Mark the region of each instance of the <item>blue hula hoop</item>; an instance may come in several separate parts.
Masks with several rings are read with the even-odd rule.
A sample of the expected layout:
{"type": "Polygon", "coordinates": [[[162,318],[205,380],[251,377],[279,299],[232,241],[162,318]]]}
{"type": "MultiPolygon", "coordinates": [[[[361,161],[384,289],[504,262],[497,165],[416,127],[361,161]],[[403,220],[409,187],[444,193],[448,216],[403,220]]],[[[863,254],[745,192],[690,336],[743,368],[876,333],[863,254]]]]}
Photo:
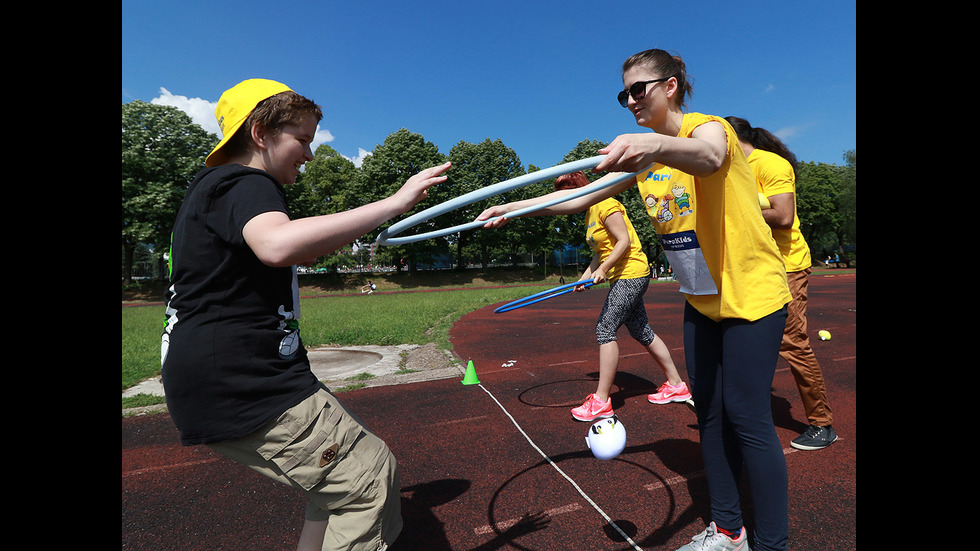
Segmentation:
{"type": "Polygon", "coordinates": [[[593,286],[595,282],[589,281],[584,282],[580,281],[575,282],[563,285],[513,301],[495,309],[493,313],[501,313],[517,309],[568,293],[573,291],[576,286],[584,285],[587,288],[593,286]]]}
{"type": "MultiPolygon", "coordinates": [[[[442,214],[490,197],[565,174],[594,167],[602,161],[605,155],[600,155],[589,158],[566,163],[517,177],[470,192],[429,208],[394,224],[380,233],[376,240],[377,245],[399,245],[447,235],[483,226],[487,223],[501,217],[496,217],[485,220],[479,220],[412,236],[395,238],[393,236],[442,214]]],[[[635,177],[638,173],[625,173],[598,185],[592,184],[582,187],[567,195],[509,213],[505,218],[516,218],[623,182],[635,177]]]]}

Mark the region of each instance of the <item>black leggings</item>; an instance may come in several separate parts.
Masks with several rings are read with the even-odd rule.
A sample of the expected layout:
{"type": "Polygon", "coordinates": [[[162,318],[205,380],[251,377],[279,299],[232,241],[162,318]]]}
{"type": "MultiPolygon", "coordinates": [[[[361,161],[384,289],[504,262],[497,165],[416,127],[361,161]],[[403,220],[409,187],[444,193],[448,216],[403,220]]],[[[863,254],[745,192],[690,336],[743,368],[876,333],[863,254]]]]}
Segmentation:
{"type": "Polygon", "coordinates": [[[685,360],[696,410],[710,498],[712,520],[722,529],[736,530],[743,526],[738,483],[744,466],[753,501],[756,521],[754,551],[786,551],[788,536],[788,479],[784,453],[774,427],[771,410],[771,387],[787,315],[786,307],[754,322],[736,319],[713,321],[686,303],[684,323],[685,360]]]}
{"type": "Polygon", "coordinates": [[[642,278],[620,279],[611,282],[609,291],[596,325],[596,336],[600,345],[616,341],[618,328],[625,324],[631,336],[645,347],[654,341],[655,335],[649,324],[643,298],[649,284],[649,277],[642,278]]]}

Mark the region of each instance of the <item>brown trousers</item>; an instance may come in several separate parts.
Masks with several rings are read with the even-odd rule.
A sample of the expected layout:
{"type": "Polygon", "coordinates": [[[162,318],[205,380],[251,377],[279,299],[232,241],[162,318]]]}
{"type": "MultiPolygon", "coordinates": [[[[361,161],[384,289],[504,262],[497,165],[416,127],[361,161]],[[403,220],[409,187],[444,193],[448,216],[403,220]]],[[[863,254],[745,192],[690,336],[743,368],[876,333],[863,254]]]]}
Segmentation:
{"type": "Polygon", "coordinates": [[[821,368],[810,345],[807,329],[807,321],[806,312],[809,269],[800,271],[788,273],[788,282],[793,299],[788,308],[788,317],[779,355],[789,364],[798,388],[809,424],[820,426],[832,425],[833,417],[827,396],[821,368]]]}

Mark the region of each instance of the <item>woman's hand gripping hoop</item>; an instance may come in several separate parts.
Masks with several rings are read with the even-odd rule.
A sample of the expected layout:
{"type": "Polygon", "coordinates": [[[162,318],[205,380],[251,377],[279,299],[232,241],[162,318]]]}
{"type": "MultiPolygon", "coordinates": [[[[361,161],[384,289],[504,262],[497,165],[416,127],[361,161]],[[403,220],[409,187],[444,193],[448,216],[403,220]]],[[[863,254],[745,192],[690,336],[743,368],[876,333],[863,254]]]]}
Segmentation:
{"type": "Polygon", "coordinates": [[[524,307],[548,299],[565,294],[572,291],[578,286],[591,287],[595,283],[592,281],[578,281],[563,285],[513,301],[495,309],[493,313],[501,313],[524,307]]]}
{"type": "MultiPolygon", "coordinates": [[[[524,175],[476,190],[436,205],[394,224],[380,233],[376,240],[377,245],[399,245],[442,236],[482,226],[498,217],[485,220],[478,220],[448,228],[406,237],[397,238],[393,236],[442,214],[505,192],[566,174],[594,167],[605,158],[605,154],[581,160],[566,163],[524,175]]],[[[506,218],[516,218],[623,182],[635,177],[639,173],[627,173],[596,185],[590,184],[561,197],[509,213],[506,218]]]]}

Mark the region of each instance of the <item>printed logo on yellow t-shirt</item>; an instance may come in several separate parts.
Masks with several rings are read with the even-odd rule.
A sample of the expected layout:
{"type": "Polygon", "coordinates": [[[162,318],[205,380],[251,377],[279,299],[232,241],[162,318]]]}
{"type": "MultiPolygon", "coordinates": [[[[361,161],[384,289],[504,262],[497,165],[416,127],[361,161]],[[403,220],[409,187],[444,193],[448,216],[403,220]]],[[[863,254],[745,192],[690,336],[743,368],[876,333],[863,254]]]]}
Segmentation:
{"type": "Polygon", "coordinates": [[[689,227],[693,229],[693,224],[684,224],[679,218],[686,217],[694,214],[693,178],[687,174],[662,165],[654,165],[643,177],[637,177],[639,190],[644,200],[648,214],[651,220],[656,226],[658,233],[676,231],[680,225],[689,227]]]}
{"type": "Polygon", "coordinates": [[[680,292],[696,295],[717,294],[717,289],[706,264],[696,233],[696,201],[694,191],[694,178],[690,175],[666,166],[655,164],[643,176],[637,176],[638,187],[665,254],[675,276],[681,284],[680,292]]]}

